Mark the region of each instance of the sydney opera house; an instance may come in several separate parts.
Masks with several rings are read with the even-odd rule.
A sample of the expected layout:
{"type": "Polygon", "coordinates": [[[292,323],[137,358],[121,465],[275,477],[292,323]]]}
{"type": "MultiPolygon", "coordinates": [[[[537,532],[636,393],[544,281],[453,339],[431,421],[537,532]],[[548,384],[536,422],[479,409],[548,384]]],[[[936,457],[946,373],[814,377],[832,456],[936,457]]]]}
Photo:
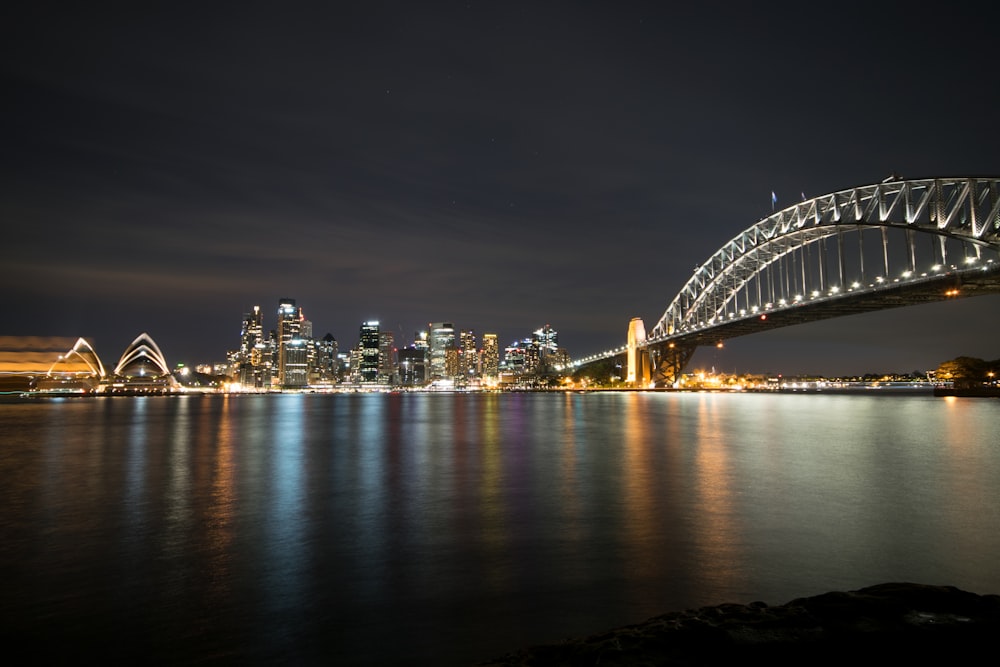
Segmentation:
{"type": "Polygon", "coordinates": [[[47,393],[170,393],[180,388],[156,342],[146,333],[141,333],[125,350],[110,373],[92,346],[82,337],[66,352],[58,356],[45,371],[34,373],[27,369],[18,373],[27,380],[27,389],[47,393]]]}

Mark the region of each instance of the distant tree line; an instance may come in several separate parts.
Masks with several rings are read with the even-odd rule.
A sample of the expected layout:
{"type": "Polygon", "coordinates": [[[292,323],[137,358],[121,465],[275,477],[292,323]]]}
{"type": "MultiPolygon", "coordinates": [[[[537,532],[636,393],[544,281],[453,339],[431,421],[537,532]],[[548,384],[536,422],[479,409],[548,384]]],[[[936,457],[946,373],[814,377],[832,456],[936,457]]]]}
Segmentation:
{"type": "Polygon", "coordinates": [[[951,382],[955,388],[967,389],[996,383],[1000,376],[1000,360],[987,361],[982,359],[965,356],[961,356],[943,363],[936,369],[936,377],[938,381],[951,382]]]}

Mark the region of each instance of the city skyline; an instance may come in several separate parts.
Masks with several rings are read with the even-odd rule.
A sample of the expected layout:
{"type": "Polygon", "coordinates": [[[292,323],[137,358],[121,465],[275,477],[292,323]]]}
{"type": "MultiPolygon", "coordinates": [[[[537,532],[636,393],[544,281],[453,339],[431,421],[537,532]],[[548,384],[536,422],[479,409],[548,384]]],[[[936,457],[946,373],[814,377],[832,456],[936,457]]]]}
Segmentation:
{"type": "MultiPolygon", "coordinates": [[[[294,294],[321,334],[350,340],[359,322],[377,320],[398,339],[442,317],[476,331],[498,331],[501,346],[547,321],[557,324],[570,355],[583,356],[623,344],[633,316],[652,326],[695,267],[757,219],[803,198],[881,180],[895,171],[906,177],[996,174],[1000,144],[992,121],[998,93],[981,78],[992,62],[991,10],[968,4],[977,21],[951,32],[901,3],[712,8],[635,2],[615,4],[395,4],[279,10],[266,6],[203,7],[193,22],[182,8],[140,8],[129,14],[88,7],[15,9],[1,69],[8,94],[0,191],[4,251],[0,277],[9,303],[0,316],[0,335],[87,337],[100,350],[121,350],[142,330],[154,336],[171,360],[214,360],[234,343],[234,314],[294,294]]],[[[956,355],[998,356],[987,332],[1000,326],[1000,297],[989,296],[813,323],[727,341],[725,349],[700,349],[691,363],[730,371],[838,374],[926,369],[956,355]]]]}

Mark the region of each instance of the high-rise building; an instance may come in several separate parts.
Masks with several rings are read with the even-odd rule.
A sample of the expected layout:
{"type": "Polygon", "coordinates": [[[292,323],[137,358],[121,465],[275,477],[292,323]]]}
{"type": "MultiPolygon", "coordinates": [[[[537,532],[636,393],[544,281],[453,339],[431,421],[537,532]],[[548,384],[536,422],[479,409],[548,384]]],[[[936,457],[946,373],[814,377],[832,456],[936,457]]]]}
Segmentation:
{"type": "Polygon", "coordinates": [[[398,349],[398,368],[399,384],[403,386],[420,386],[425,383],[426,373],[426,357],[425,350],[414,346],[398,349]]]}
{"type": "Polygon", "coordinates": [[[365,321],[360,328],[360,358],[359,379],[360,383],[377,383],[379,380],[380,326],[378,321],[365,321]]]}
{"type": "Polygon", "coordinates": [[[350,349],[346,361],[347,369],[346,371],[352,383],[359,383],[361,380],[361,372],[362,350],[361,342],[359,341],[356,346],[350,349]]]}
{"type": "Polygon", "coordinates": [[[449,379],[455,379],[460,377],[460,349],[451,343],[445,350],[445,365],[443,377],[449,379]]]}
{"type": "Polygon", "coordinates": [[[251,313],[245,313],[243,317],[243,323],[241,329],[241,336],[240,355],[249,359],[250,353],[257,344],[263,341],[263,317],[261,309],[259,305],[255,305],[251,313]]]}
{"type": "Polygon", "coordinates": [[[514,343],[505,348],[503,364],[503,370],[519,376],[532,375],[540,371],[540,355],[538,343],[532,339],[526,338],[514,343]]]}
{"type": "Polygon", "coordinates": [[[446,373],[446,352],[448,348],[454,348],[455,342],[455,333],[453,324],[449,322],[429,323],[429,335],[428,339],[429,349],[429,379],[434,380],[448,377],[446,373]]]}
{"type": "Polygon", "coordinates": [[[524,348],[524,367],[523,372],[526,374],[534,374],[539,372],[541,368],[541,355],[539,343],[532,339],[525,339],[520,343],[524,348]]]}
{"type": "Polygon", "coordinates": [[[394,380],[396,371],[395,362],[394,336],[392,332],[381,332],[379,335],[379,382],[385,384],[391,384],[394,380]]]}
{"type": "Polygon", "coordinates": [[[503,365],[505,371],[517,375],[522,375],[524,372],[526,352],[523,341],[519,342],[515,342],[506,347],[504,351],[503,365]]]}
{"type": "Polygon", "coordinates": [[[429,335],[427,330],[415,332],[412,347],[423,350],[426,352],[429,350],[429,335]]]}
{"type": "Polygon", "coordinates": [[[469,379],[478,376],[478,356],[474,331],[469,330],[461,332],[459,338],[461,345],[459,352],[459,362],[458,375],[465,379],[469,379]]]}
{"type": "Polygon", "coordinates": [[[546,324],[534,332],[532,338],[543,355],[550,353],[554,353],[558,348],[558,332],[551,328],[550,324],[546,324]]]}
{"type": "Polygon", "coordinates": [[[308,352],[306,344],[301,335],[301,323],[303,318],[300,310],[296,305],[294,299],[284,298],[279,301],[277,342],[278,340],[278,372],[279,384],[284,387],[297,387],[306,386],[308,382],[308,352]]]}
{"type": "Polygon", "coordinates": [[[553,373],[569,364],[569,358],[567,351],[558,346],[558,333],[547,324],[533,333],[532,340],[538,352],[539,361],[538,372],[544,374],[553,373]]]}
{"type": "Polygon", "coordinates": [[[295,337],[285,342],[282,347],[283,374],[282,386],[291,388],[308,386],[309,358],[310,346],[306,340],[300,337],[295,337]]]}
{"type": "Polygon", "coordinates": [[[299,336],[301,329],[301,316],[299,308],[296,305],[295,299],[285,298],[279,299],[278,316],[278,328],[277,330],[279,342],[283,342],[299,336]]]}
{"type": "Polygon", "coordinates": [[[314,372],[316,381],[326,383],[337,382],[339,372],[339,350],[337,340],[328,332],[322,339],[314,342],[315,360],[314,372]]]}
{"type": "Polygon", "coordinates": [[[494,333],[485,333],[483,336],[483,345],[481,367],[481,373],[484,378],[496,379],[499,375],[499,349],[497,335],[494,333]]]}
{"type": "Polygon", "coordinates": [[[262,312],[259,305],[253,307],[253,311],[244,314],[241,329],[240,347],[234,361],[237,365],[237,378],[240,384],[246,387],[255,386],[261,386],[256,378],[255,367],[261,363],[258,354],[255,362],[254,352],[263,341],[262,312]]]}

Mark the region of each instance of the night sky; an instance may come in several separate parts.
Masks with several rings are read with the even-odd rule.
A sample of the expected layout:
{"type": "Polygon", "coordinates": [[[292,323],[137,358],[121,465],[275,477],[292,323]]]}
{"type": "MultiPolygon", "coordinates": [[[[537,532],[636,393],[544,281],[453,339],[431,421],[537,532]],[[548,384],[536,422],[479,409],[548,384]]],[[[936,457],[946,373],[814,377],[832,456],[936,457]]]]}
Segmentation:
{"type": "MultiPolygon", "coordinates": [[[[785,3],[553,2],[235,3],[130,3],[112,12],[90,2],[4,11],[0,170],[2,336],[87,336],[109,364],[138,333],[150,332],[171,364],[219,361],[237,345],[242,314],[259,303],[272,329],[279,297],[295,297],[319,337],[330,331],[345,349],[356,344],[361,321],[377,318],[403,345],[431,320],[498,334],[504,345],[550,322],[573,357],[624,344],[629,318],[641,315],[650,329],[699,263],[771,210],[772,189],[781,207],[801,198],[879,181],[895,171],[905,177],[997,175],[1000,170],[997,10],[961,1],[930,11],[915,3],[785,3]]],[[[960,354],[998,358],[999,296],[838,319],[736,339],[697,354],[692,365],[735,371],[836,374],[926,369],[960,354]]]]}

